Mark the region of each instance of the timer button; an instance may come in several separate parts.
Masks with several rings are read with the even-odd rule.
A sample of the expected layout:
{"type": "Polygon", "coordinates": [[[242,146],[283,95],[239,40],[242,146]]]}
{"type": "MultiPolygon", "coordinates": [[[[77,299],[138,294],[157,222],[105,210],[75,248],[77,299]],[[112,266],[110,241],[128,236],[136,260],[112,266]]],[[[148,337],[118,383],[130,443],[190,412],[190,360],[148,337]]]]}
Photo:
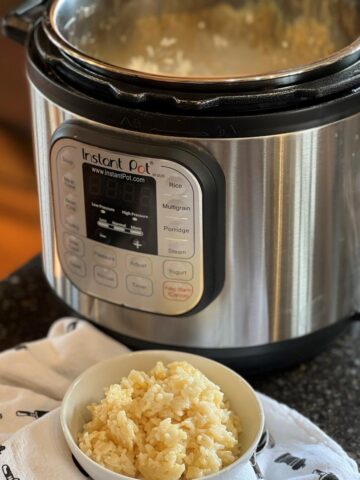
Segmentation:
{"type": "Polygon", "coordinates": [[[193,276],[193,267],[191,263],[186,262],[164,261],[164,274],[167,278],[176,280],[180,280],[185,281],[192,280],[193,276]]]}
{"type": "Polygon", "coordinates": [[[61,166],[65,169],[73,169],[75,165],[75,161],[73,155],[75,152],[75,148],[67,147],[68,148],[63,148],[58,155],[58,159],[60,160],[61,166]]]}
{"type": "Polygon", "coordinates": [[[86,274],[86,266],[84,262],[79,258],[76,256],[69,253],[68,252],[65,256],[66,263],[71,272],[79,276],[84,277],[86,274]]]}
{"type": "Polygon", "coordinates": [[[118,280],[116,272],[110,269],[105,268],[100,266],[95,266],[94,269],[94,277],[96,282],[104,286],[112,288],[116,288],[118,284],[118,280]]]}
{"type": "Polygon", "coordinates": [[[192,297],[193,293],[193,288],[191,284],[187,283],[165,282],[163,287],[164,297],[169,300],[176,301],[187,301],[192,297]]]}
{"type": "Polygon", "coordinates": [[[77,237],[76,236],[65,233],[64,236],[64,241],[66,250],[81,257],[84,255],[85,248],[84,245],[83,241],[77,237]]]}
{"type": "Polygon", "coordinates": [[[128,255],[126,260],[127,270],[132,273],[136,274],[145,275],[151,275],[152,271],[152,264],[150,259],[146,257],[128,255]]]}
{"type": "Polygon", "coordinates": [[[76,233],[79,233],[80,228],[78,218],[75,216],[73,215],[69,215],[65,220],[65,225],[66,229],[70,230],[76,233]]]}
{"type": "Polygon", "coordinates": [[[77,185],[76,184],[75,176],[72,173],[68,172],[64,174],[63,179],[63,183],[66,188],[72,190],[76,190],[77,185]]]}
{"type": "Polygon", "coordinates": [[[150,297],[153,293],[153,285],[152,281],[146,278],[138,276],[130,275],[126,278],[127,289],[128,289],[130,293],[137,295],[150,297]]]}
{"type": "Polygon", "coordinates": [[[185,194],[188,188],[188,184],[186,179],[182,177],[178,177],[172,176],[167,179],[167,188],[170,193],[174,194],[181,195],[185,194]]]}
{"type": "Polygon", "coordinates": [[[93,255],[94,261],[98,264],[102,265],[106,267],[114,267],[116,264],[116,256],[114,252],[112,250],[101,247],[95,247],[93,255]]]}

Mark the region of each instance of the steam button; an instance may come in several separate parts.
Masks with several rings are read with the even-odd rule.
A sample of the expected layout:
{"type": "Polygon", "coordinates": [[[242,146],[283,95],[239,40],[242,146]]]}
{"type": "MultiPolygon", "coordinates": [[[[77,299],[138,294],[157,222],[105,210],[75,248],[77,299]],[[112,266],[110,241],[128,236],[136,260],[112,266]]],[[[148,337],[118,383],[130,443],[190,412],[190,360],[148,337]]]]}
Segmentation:
{"type": "Polygon", "coordinates": [[[167,256],[181,258],[189,258],[193,256],[193,250],[191,242],[187,241],[183,241],[169,240],[167,246],[166,245],[165,255],[167,256]]]}
{"type": "Polygon", "coordinates": [[[100,266],[95,266],[94,269],[94,275],[95,281],[99,284],[112,288],[116,288],[118,284],[118,281],[116,272],[110,269],[105,268],[100,266]]]}
{"type": "Polygon", "coordinates": [[[167,185],[168,191],[172,193],[173,194],[182,195],[186,193],[188,187],[187,182],[185,178],[172,176],[173,177],[169,177],[167,181],[167,185]]]}
{"type": "Polygon", "coordinates": [[[128,275],[126,281],[127,285],[127,289],[132,293],[136,295],[151,297],[153,293],[153,284],[151,280],[140,276],[128,275]]]}
{"type": "Polygon", "coordinates": [[[64,237],[64,241],[66,250],[81,257],[84,255],[84,250],[85,250],[83,241],[77,237],[76,236],[65,233],[64,237]]]}
{"type": "Polygon", "coordinates": [[[65,256],[66,263],[71,272],[79,276],[84,277],[86,274],[86,266],[84,262],[79,258],[73,254],[67,253],[65,256]]]}
{"type": "Polygon", "coordinates": [[[185,301],[190,299],[193,294],[193,288],[191,284],[187,283],[169,282],[165,282],[163,287],[164,297],[169,300],[178,301],[185,301]]]}

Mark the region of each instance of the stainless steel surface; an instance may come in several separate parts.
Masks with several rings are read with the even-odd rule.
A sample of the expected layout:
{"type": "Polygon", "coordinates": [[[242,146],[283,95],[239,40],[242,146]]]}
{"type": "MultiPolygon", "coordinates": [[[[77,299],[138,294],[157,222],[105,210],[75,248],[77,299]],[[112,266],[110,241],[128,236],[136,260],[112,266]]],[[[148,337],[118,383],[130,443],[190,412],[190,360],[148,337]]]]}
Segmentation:
{"type": "MultiPolygon", "coordinates": [[[[257,75],[202,77],[190,76],[181,76],[151,73],[144,72],[113,65],[91,55],[80,44],[88,40],[93,43],[99,42],[98,33],[108,36],[107,43],[112,47],[114,40],[114,32],[117,36],[124,29],[128,28],[139,15],[160,13],[166,11],[192,10],[194,6],[193,0],[187,0],[166,2],[147,0],[114,0],[109,4],[95,0],[79,0],[75,2],[67,0],[56,0],[51,3],[48,12],[44,19],[45,29],[52,42],[68,55],[94,69],[129,77],[134,77],[155,82],[166,82],[192,85],[201,84],[215,85],[224,84],[239,84],[253,82],[259,83],[272,81],[284,85],[298,81],[303,77],[328,68],[342,68],[355,62],[360,58],[360,32],[359,27],[360,5],[358,0],[329,0],[333,9],[330,16],[334,21],[331,31],[335,32],[340,29],[339,24],[349,34],[349,44],[330,55],[310,63],[289,69],[269,72],[257,75]]],[[[290,19],[295,12],[310,7],[312,13],[321,19],[323,3],[299,0],[274,0],[290,19]]],[[[213,6],[217,0],[197,0],[196,8],[213,6]]],[[[240,6],[245,4],[244,0],[229,0],[229,4],[240,6]]]]}
{"type": "Polygon", "coordinates": [[[253,346],[301,336],[332,324],[360,310],[360,114],[320,128],[283,135],[227,140],[213,140],[193,139],[193,143],[200,144],[213,154],[223,169],[227,180],[226,190],[226,278],[224,287],[218,298],[203,311],[189,318],[163,317],[125,309],[93,298],[79,291],[66,277],[60,265],[55,234],[48,152],[52,133],[66,120],[75,118],[87,122],[51,103],[32,87],[34,128],[40,198],[45,271],[49,282],[60,297],[81,314],[125,335],[150,341],[182,346],[215,348],[253,346]]]}
{"type": "MultiPolygon", "coordinates": [[[[115,152],[110,144],[107,149],[91,146],[78,136],[76,141],[67,137],[59,139],[52,145],[51,158],[52,181],[57,244],[57,250],[62,268],[67,276],[78,289],[90,295],[113,304],[164,315],[181,315],[190,311],[198,305],[204,292],[203,257],[203,216],[201,187],[195,176],[186,167],[168,159],[155,159],[115,152]],[[157,223],[157,235],[158,255],[144,251],[140,248],[131,250],[108,245],[87,236],[85,201],[85,189],[83,177],[83,164],[90,164],[83,157],[82,148],[86,149],[88,155],[102,155],[102,158],[121,158],[121,172],[117,164],[106,167],[107,172],[112,171],[115,178],[134,175],[129,168],[135,158],[139,165],[149,165],[149,173],[144,172],[140,178],[150,177],[156,184],[155,211],[150,212],[150,221],[157,223]],[[175,268],[183,268],[189,264],[193,272],[190,278],[178,284],[179,278],[171,278],[165,275],[165,265],[169,262],[175,262],[175,268]],[[191,210],[183,220],[184,214],[178,215],[164,210],[162,202],[185,201],[191,210]],[[170,193],[166,182],[172,178],[185,182],[185,197],[170,193]],[[166,233],[170,225],[188,228],[189,232],[185,234],[166,233]],[[141,262],[148,263],[147,271],[129,266],[128,258],[141,262]],[[186,253],[172,253],[172,245],[180,245],[186,253]],[[65,150],[66,166],[60,157],[65,150]],[[65,203],[65,198],[70,195],[71,205],[65,203]],[[73,248],[67,244],[67,238],[73,242],[73,248]],[[102,259],[94,255],[100,249],[102,259]],[[70,187],[64,184],[65,178],[68,185],[71,181],[70,187]]],[[[107,200],[103,199],[102,208],[108,208],[107,200]]],[[[103,169],[90,163],[96,171],[103,169]]],[[[144,213],[140,208],[134,215],[144,213]]],[[[135,239],[143,242],[141,235],[135,239]]]]}

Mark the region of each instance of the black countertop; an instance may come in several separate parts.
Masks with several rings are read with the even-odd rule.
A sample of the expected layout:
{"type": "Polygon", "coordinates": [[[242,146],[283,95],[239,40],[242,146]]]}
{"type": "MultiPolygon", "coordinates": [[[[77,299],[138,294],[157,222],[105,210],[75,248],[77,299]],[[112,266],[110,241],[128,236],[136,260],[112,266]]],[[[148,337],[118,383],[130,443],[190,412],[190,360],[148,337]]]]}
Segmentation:
{"type": "MultiPolygon", "coordinates": [[[[340,444],[356,461],[360,464],[360,324],[354,324],[348,332],[338,338],[328,350],[312,360],[293,369],[278,373],[250,379],[251,383],[260,391],[296,409],[318,425],[340,444]]],[[[62,316],[68,315],[69,311],[65,307],[52,293],[43,276],[40,259],[36,258],[0,284],[0,351],[7,349],[19,344],[45,336],[51,323],[62,316]]]]}

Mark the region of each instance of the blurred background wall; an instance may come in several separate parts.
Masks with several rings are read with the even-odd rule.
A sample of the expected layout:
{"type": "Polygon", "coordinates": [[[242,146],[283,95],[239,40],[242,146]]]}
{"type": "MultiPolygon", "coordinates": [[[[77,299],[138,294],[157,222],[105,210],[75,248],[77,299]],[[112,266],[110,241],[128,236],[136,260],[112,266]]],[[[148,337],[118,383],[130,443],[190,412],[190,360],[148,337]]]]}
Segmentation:
{"type": "MultiPolygon", "coordinates": [[[[25,53],[23,48],[0,35],[0,279],[6,276],[41,250],[37,198],[31,140],[31,124],[28,91],[25,74],[25,53]]],[[[0,17],[19,4],[20,0],[0,0],[0,17]]]]}

